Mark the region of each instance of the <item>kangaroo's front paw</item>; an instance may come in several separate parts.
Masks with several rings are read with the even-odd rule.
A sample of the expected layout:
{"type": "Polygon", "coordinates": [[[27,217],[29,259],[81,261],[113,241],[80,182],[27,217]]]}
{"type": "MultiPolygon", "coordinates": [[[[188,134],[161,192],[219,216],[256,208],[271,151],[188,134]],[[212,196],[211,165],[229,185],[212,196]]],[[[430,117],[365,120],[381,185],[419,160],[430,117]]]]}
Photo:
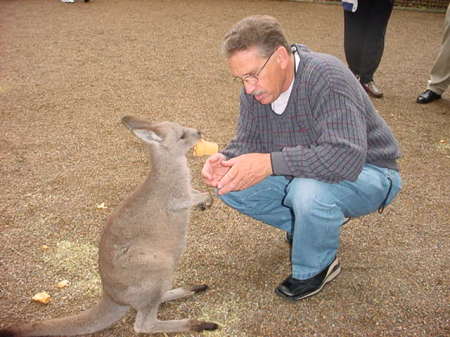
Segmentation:
{"type": "Polygon", "coordinates": [[[201,202],[197,204],[195,208],[199,210],[204,211],[208,209],[212,206],[213,202],[213,199],[210,193],[202,193],[202,197],[203,197],[201,202]]]}

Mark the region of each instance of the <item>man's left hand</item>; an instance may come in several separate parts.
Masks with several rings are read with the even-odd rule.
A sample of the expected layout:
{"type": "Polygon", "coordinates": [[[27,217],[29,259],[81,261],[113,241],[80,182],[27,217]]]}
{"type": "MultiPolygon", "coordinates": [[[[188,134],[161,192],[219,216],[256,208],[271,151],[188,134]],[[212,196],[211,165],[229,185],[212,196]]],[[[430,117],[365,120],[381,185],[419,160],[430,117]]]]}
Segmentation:
{"type": "Polygon", "coordinates": [[[245,189],[260,182],[261,181],[272,174],[271,158],[269,153],[248,153],[222,162],[222,165],[230,167],[229,171],[227,173],[218,183],[218,194],[222,195],[232,191],[236,191],[245,189]]]}

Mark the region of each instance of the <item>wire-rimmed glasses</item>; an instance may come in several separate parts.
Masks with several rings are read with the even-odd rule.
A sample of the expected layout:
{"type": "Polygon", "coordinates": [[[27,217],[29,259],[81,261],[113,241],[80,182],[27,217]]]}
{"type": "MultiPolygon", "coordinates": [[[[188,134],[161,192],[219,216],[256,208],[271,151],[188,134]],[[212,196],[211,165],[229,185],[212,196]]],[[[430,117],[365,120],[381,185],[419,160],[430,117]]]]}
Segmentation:
{"type": "Polygon", "coordinates": [[[247,74],[241,77],[234,77],[234,80],[239,81],[241,82],[243,86],[248,85],[254,85],[258,82],[259,78],[259,76],[264,69],[265,67],[276,50],[274,50],[270,55],[265,62],[256,73],[252,74],[247,74]]]}

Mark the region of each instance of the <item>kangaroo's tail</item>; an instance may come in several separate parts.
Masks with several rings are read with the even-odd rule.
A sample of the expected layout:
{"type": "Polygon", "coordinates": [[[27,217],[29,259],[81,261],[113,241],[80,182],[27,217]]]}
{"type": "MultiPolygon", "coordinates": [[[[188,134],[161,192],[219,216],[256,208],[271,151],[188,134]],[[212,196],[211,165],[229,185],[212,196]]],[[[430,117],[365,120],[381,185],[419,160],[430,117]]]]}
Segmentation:
{"type": "Polygon", "coordinates": [[[107,328],[124,316],[130,307],[117,304],[105,294],[104,294],[100,302],[93,307],[77,315],[44,321],[36,322],[17,326],[5,329],[0,329],[0,337],[16,337],[39,336],[72,336],[86,334],[90,334],[107,328]]]}

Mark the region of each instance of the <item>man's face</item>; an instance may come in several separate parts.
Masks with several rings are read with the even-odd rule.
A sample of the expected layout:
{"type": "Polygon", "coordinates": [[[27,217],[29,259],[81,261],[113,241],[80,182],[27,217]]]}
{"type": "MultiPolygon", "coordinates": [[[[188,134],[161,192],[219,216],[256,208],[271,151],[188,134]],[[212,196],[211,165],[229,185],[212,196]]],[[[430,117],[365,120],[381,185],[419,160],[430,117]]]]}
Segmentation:
{"type": "Polygon", "coordinates": [[[262,104],[269,104],[276,100],[282,92],[286,76],[284,67],[280,67],[280,55],[278,55],[281,48],[277,48],[270,58],[261,56],[257,47],[253,47],[246,50],[238,51],[233,54],[228,60],[228,65],[233,76],[237,77],[242,79],[246,93],[252,95],[262,104]],[[254,77],[256,74],[256,80],[254,77]]]}

